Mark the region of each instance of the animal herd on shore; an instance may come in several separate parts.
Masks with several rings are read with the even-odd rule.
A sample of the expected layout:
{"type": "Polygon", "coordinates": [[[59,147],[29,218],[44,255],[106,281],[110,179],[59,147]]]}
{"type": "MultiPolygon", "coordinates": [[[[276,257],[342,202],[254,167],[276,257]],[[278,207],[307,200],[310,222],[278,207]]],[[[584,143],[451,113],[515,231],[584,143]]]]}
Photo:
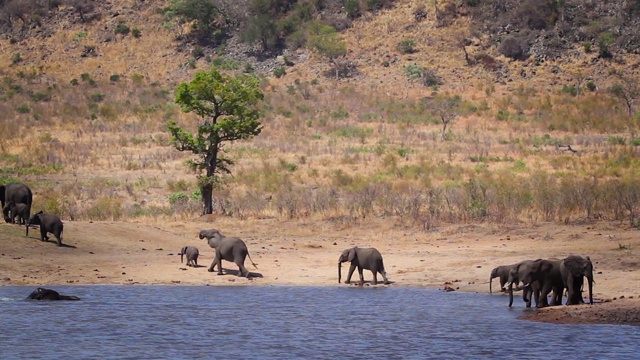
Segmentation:
{"type": "MultiPolygon", "coordinates": [[[[489,289],[491,294],[493,278],[499,278],[501,291],[509,293],[509,308],[513,303],[513,291],[522,291],[522,297],[528,308],[534,300],[536,307],[561,305],[565,288],[567,292],[567,305],[571,305],[584,303],[582,292],[585,277],[588,283],[589,301],[593,303],[592,289],[593,285],[593,266],[590,258],[577,255],[572,255],[562,259],[551,258],[547,259],[525,260],[514,264],[497,266],[490,272],[489,289]],[[551,301],[547,298],[552,292],[551,301]]],[[[62,246],[63,223],[57,215],[40,212],[30,216],[33,199],[33,193],[27,185],[18,183],[0,185],[0,200],[5,221],[14,224],[24,225],[28,236],[29,227],[40,226],[40,241],[49,241],[48,233],[52,233],[56,238],[58,246],[62,246]]],[[[238,267],[237,275],[250,278],[251,274],[243,264],[247,256],[252,265],[257,268],[250,256],[247,246],[243,240],[237,237],[227,237],[217,229],[200,230],[198,235],[200,239],[206,239],[209,246],[215,250],[215,256],[207,271],[213,272],[217,266],[217,274],[222,275],[222,260],[235,263],[238,267]]],[[[354,271],[358,269],[360,285],[364,284],[363,270],[370,270],[373,276],[372,284],[377,286],[378,274],[382,276],[384,284],[389,284],[381,253],[376,248],[362,248],[356,246],[343,251],[338,260],[338,283],[342,281],[341,263],[350,262],[350,267],[345,283],[349,284],[354,271]]],[[[53,290],[38,288],[27,298],[38,300],[80,300],[76,297],[60,295],[53,290]]],[[[185,246],[180,250],[181,264],[186,256],[187,266],[198,267],[199,248],[192,246],[185,246]]]]}

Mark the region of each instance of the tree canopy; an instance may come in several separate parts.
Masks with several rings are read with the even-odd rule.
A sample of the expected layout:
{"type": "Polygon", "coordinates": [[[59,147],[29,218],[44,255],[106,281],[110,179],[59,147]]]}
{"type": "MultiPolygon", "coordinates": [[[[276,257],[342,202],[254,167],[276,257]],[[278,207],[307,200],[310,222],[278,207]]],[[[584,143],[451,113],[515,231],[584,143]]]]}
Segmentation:
{"type": "Polygon", "coordinates": [[[212,196],[214,187],[219,181],[217,174],[221,172],[230,173],[230,167],[234,161],[223,156],[225,143],[252,138],[261,133],[260,112],[255,105],[263,98],[258,79],[248,74],[226,75],[214,68],[207,72],[201,71],[196,73],[190,82],[180,84],[177,89],[175,101],[184,113],[193,113],[202,118],[194,134],[185,130],[174,120],[167,122],[167,128],[172,137],[172,143],[178,151],[191,151],[197,158],[188,162],[192,169],[199,172],[199,181],[204,207],[203,214],[209,214],[213,212],[212,196]]]}

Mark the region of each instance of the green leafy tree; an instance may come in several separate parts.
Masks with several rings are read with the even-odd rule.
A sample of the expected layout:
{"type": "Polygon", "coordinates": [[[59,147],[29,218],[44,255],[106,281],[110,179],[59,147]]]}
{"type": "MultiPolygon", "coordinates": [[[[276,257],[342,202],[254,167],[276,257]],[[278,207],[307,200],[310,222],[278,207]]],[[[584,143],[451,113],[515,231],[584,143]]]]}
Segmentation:
{"type": "Polygon", "coordinates": [[[229,6],[226,1],[216,0],[170,0],[169,6],[165,10],[166,15],[177,18],[182,23],[193,22],[193,28],[196,36],[199,40],[206,41],[210,40],[215,41],[219,41],[223,38],[228,27],[236,23],[238,19],[229,6]]]}
{"type": "Polygon", "coordinates": [[[635,101],[640,97],[640,86],[637,85],[636,79],[631,78],[628,76],[619,76],[620,82],[614,85],[609,88],[609,92],[614,96],[624,101],[626,106],[628,115],[631,116],[633,113],[633,105],[635,101]]]}
{"type": "Polygon", "coordinates": [[[234,76],[221,74],[215,67],[208,72],[198,71],[189,83],[182,83],[177,87],[175,102],[180,105],[183,112],[196,114],[203,120],[198,124],[196,133],[187,132],[173,120],[168,122],[167,128],[172,137],[172,143],[178,151],[190,151],[196,155],[196,159],[189,162],[190,168],[199,172],[198,180],[203,202],[203,214],[213,214],[213,191],[216,185],[220,183],[219,172],[230,173],[230,166],[234,164],[231,159],[225,157],[225,144],[237,140],[245,140],[260,134],[262,127],[259,121],[260,113],[256,106],[259,101],[263,99],[263,94],[259,88],[259,80],[251,75],[242,73],[234,76]]]}
{"type": "Polygon", "coordinates": [[[309,46],[317,52],[321,56],[329,60],[335,68],[336,78],[339,78],[340,63],[339,58],[347,54],[347,48],[345,42],[341,39],[339,34],[334,27],[327,25],[316,25],[311,27],[311,32],[312,34],[309,39],[309,46]]]}
{"type": "Polygon", "coordinates": [[[274,48],[278,44],[279,38],[277,25],[271,16],[267,14],[258,14],[250,18],[248,27],[243,36],[245,41],[253,42],[255,41],[259,42],[263,50],[264,51],[268,51],[274,48]]]}

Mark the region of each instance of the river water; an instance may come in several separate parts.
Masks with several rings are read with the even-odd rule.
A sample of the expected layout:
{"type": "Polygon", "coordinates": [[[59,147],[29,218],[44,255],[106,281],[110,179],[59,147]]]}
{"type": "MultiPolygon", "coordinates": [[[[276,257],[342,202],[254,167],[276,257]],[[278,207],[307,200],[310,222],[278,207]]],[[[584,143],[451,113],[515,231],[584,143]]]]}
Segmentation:
{"type": "Polygon", "coordinates": [[[640,328],[631,326],[545,324],[516,319],[527,311],[521,301],[509,310],[507,296],[445,292],[432,289],[394,287],[358,287],[176,286],[46,286],[62,294],[79,296],[82,301],[57,301],[43,302],[23,300],[36,286],[0,286],[0,359],[311,359],[558,359],[562,358],[615,359],[634,359],[640,352],[640,328]]]}

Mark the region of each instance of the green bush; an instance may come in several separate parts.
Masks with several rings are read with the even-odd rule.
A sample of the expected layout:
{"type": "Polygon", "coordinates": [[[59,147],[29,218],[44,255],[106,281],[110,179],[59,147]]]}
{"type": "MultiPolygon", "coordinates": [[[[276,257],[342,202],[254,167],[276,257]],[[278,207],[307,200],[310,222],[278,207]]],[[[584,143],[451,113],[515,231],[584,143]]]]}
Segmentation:
{"type": "Polygon", "coordinates": [[[105,96],[105,94],[99,93],[95,93],[91,95],[90,96],[91,101],[98,102],[100,102],[104,100],[105,96]]]}
{"type": "Polygon", "coordinates": [[[118,74],[114,74],[110,76],[110,80],[111,82],[115,82],[119,81],[120,77],[120,75],[118,74]]]}
{"type": "Polygon", "coordinates": [[[415,48],[416,42],[412,39],[407,38],[402,40],[397,44],[396,49],[402,54],[410,54],[415,52],[415,48]]]}
{"type": "Polygon", "coordinates": [[[16,111],[23,114],[28,113],[31,111],[30,107],[26,104],[21,104],[16,107],[16,111]]]}
{"type": "Polygon", "coordinates": [[[286,72],[285,67],[278,67],[280,68],[276,68],[273,73],[276,78],[280,78],[285,75],[286,75],[286,72]]]}
{"type": "Polygon", "coordinates": [[[118,23],[116,26],[115,31],[116,34],[120,34],[125,35],[129,34],[130,30],[130,29],[126,24],[122,23],[118,23]]]}
{"type": "Polygon", "coordinates": [[[168,199],[170,204],[173,205],[180,203],[185,203],[189,201],[189,196],[182,192],[177,192],[179,193],[174,193],[169,195],[168,199]]]}
{"type": "Polygon", "coordinates": [[[132,35],[136,38],[140,38],[141,36],[141,32],[138,28],[134,28],[132,31],[132,35]]]}
{"type": "Polygon", "coordinates": [[[16,64],[22,61],[23,60],[20,53],[15,53],[12,58],[12,63],[15,64],[16,64]]]}

